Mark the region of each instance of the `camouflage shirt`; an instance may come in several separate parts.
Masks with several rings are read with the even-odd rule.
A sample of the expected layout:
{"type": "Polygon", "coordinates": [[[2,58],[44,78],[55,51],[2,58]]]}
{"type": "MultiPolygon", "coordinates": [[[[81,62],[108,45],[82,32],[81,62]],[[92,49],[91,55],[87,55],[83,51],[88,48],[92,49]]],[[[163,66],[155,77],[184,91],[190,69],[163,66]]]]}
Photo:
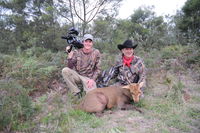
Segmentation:
{"type": "Polygon", "coordinates": [[[100,54],[99,50],[93,48],[93,50],[89,53],[85,53],[84,54],[83,49],[79,49],[74,51],[72,58],[67,60],[67,66],[72,69],[76,71],[77,72],[81,75],[89,78],[92,79],[96,80],[97,78],[100,73],[100,54]]]}
{"type": "Polygon", "coordinates": [[[98,82],[99,86],[101,87],[108,86],[108,83],[110,80],[115,78],[118,83],[122,85],[126,85],[129,84],[129,80],[132,83],[137,83],[144,82],[145,84],[146,74],[145,66],[143,62],[143,61],[140,57],[136,56],[135,55],[132,61],[130,67],[123,65],[123,60],[121,55],[121,59],[120,57],[116,62],[115,65],[107,70],[103,71],[103,72],[98,82]],[[128,81],[127,79],[128,77],[128,81]]]}

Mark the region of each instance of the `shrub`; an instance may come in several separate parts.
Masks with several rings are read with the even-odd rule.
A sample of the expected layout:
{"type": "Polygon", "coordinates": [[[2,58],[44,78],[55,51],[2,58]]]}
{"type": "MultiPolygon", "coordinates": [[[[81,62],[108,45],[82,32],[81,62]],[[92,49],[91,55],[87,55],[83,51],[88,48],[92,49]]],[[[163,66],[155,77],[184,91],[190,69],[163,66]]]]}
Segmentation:
{"type": "Polygon", "coordinates": [[[162,49],[161,54],[162,52],[162,58],[165,59],[175,58],[181,56],[181,55],[183,51],[183,46],[179,45],[170,45],[172,46],[168,46],[162,49]]]}
{"type": "Polygon", "coordinates": [[[32,105],[32,102],[30,98],[27,93],[26,89],[23,88],[20,84],[15,81],[6,81],[1,80],[0,83],[0,130],[7,129],[15,129],[20,122],[30,119],[34,112],[35,111],[32,105]]]}
{"type": "Polygon", "coordinates": [[[169,91],[167,95],[168,100],[172,101],[174,103],[178,104],[182,104],[183,103],[182,96],[183,88],[185,87],[183,83],[180,81],[176,82],[178,83],[172,83],[172,87],[169,91]]]}
{"type": "Polygon", "coordinates": [[[0,130],[8,129],[9,131],[14,130],[24,130],[20,128],[28,129],[33,123],[29,122],[34,113],[36,109],[32,104],[31,98],[29,96],[30,92],[36,89],[41,91],[48,88],[48,84],[52,77],[56,78],[55,75],[60,72],[60,68],[64,67],[64,52],[52,53],[51,51],[40,48],[34,47],[23,51],[18,48],[16,53],[12,55],[5,55],[1,54],[0,57],[0,130]]]}
{"type": "Polygon", "coordinates": [[[53,77],[54,77],[56,72],[61,72],[58,70],[65,66],[64,65],[63,61],[64,56],[61,52],[59,53],[53,53],[50,51],[46,51],[43,49],[34,47],[34,48],[27,49],[26,51],[20,53],[20,49],[18,49],[16,54],[12,55],[3,55],[0,57],[1,69],[0,74],[2,78],[11,78],[16,80],[25,88],[31,90],[33,90],[39,86],[43,85],[43,88],[47,88],[47,84],[49,80],[53,77]]]}
{"type": "Polygon", "coordinates": [[[188,65],[195,64],[199,65],[200,67],[200,50],[195,50],[197,51],[193,51],[192,54],[189,54],[191,55],[186,57],[186,62],[188,65]]]}

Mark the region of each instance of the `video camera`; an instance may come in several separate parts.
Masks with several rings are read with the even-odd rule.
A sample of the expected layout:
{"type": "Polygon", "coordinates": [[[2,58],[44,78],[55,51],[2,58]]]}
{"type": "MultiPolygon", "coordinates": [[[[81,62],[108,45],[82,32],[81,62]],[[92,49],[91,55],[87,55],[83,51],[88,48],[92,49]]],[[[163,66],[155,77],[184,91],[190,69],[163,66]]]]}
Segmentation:
{"type": "Polygon", "coordinates": [[[66,36],[61,36],[62,39],[66,39],[68,44],[70,45],[67,51],[67,53],[70,53],[73,47],[77,49],[83,48],[83,43],[82,45],[81,41],[77,40],[77,39],[76,35],[77,37],[79,33],[75,28],[70,28],[69,31],[68,31],[66,36]]]}

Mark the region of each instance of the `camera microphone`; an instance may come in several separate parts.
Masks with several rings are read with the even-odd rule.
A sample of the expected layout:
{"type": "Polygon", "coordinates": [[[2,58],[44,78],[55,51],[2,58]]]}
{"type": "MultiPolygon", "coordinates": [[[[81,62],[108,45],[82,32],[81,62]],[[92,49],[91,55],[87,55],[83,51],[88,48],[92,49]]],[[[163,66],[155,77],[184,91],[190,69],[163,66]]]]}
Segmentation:
{"type": "Polygon", "coordinates": [[[65,36],[61,36],[61,39],[67,39],[67,37],[65,36]]]}

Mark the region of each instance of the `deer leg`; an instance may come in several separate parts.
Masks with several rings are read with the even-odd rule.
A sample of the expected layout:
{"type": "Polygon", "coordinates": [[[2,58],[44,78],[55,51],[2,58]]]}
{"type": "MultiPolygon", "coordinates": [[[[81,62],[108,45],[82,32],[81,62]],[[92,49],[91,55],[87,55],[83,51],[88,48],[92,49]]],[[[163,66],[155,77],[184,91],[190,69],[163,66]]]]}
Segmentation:
{"type": "Polygon", "coordinates": [[[140,113],[144,113],[142,110],[135,106],[131,104],[124,104],[122,108],[124,110],[135,110],[139,112],[140,113]]]}
{"type": "Polygon", "coordinates": [[[102,117],[103,116],[103,112],[98,112],[94,113],[96,117],[102,117]]]}

